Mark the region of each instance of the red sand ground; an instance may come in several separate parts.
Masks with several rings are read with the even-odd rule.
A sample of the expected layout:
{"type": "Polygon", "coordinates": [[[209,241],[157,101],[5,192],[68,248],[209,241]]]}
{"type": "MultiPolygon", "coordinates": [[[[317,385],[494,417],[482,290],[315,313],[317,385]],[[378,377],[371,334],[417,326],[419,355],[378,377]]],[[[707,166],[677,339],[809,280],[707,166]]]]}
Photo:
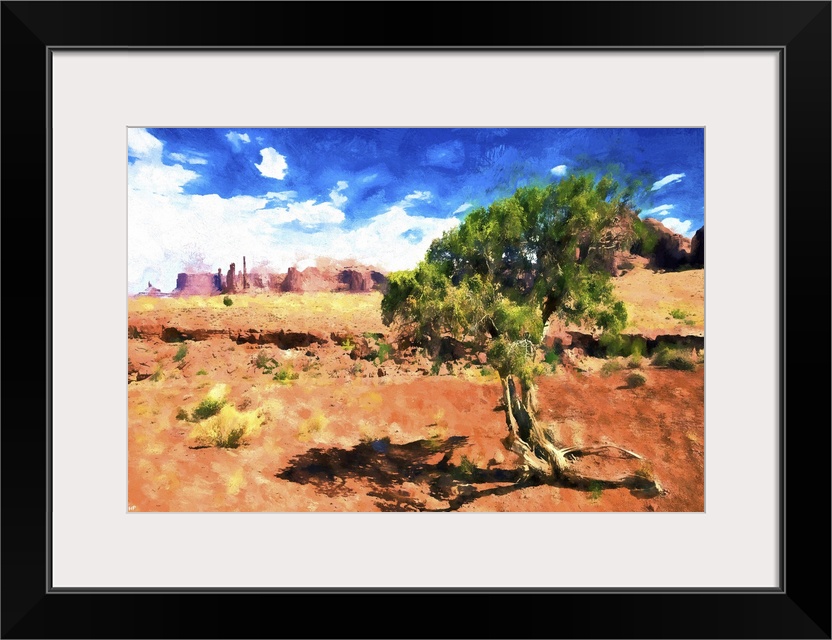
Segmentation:
{"type": "MultiPolygon", "coordinates": [[[[145,333],[128,340],[131,376],[157,374],[129,384],[129,509],[136,511],[363,511],[392,510],[539,511],[704,511],[704,365],[689,373],[642,365],[648,383],[632,390],[624,386],[625,369],[608,376],[559,369],[540,378],[540,421],[552,425],[564,446],[610,442],[644,455],[666,495],[645,496],[629,489],[587,489],[518,483],[517,459],[500,441],[507,434],[498,378],[491,370],[467,359],[454,366],[454,374],[425,375],[426,362],[400,367],[389,361],[380,367],[351,359],[345,349],[333,342],[285,351],[273,345],[238,344],[228,336],[249,330],[389,332],[379,321],[380,294],[291,294],[235,299],[235,306],[223,308],[221,298],[131,299],[129,323],[145,333]],[[179,419],[211,393],[227,401],[221,417],[230,424],[247,426],[248,434],[239,448],[197,447],[200,423],[179,419]],[[152,331],[161,326],[226,329],[207,340],[185,342],[186,355],[174,361],[181,344],[162,342],[152,331]],[[300,375],[297,380],[278,382],[254,364],[261,351],[300,375]]],[[[676,309],[683,301],[699,324],[702,306],[702,271],[652,275],[646,272],[626,275],[652,283],[650,294],[676,309]],[[699,273],[700,281],[678,288],[678,276],[691,280],[699,273]],[[670,285],[654,287],[660,277],[670,285]]],[[[604,458],[583,458],[583,469],[604,475],[604,458]]],[[[662,310],[645,312],[644,318],[664,318],[662,310]]]]}

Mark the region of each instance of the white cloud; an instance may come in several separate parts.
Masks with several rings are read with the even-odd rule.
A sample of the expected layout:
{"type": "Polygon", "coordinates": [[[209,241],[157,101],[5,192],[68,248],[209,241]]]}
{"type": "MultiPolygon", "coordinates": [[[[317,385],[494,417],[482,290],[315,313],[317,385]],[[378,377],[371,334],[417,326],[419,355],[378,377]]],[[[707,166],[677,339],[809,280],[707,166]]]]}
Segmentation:
{"type": "Polygon", "coordinates": [[[465,212],[473,206],[471,203],[466,202],[458,207],[452,214],[453,215],[454,215],[465,212]]]}
{"type": "Polygon", "coordinates": [[[152,135],[142,128],[128,128],[128,150],[130,154],[141,159],[151,159],[160,158],[163,147],[163,143],[152,135]]]}
{"type": "MultiPolygon", "coordinates": [[[[131,152],[138,158],[128,167],[128,288],[131,294],[145,289],[149,277],[154,285],[167,292],[175,287],[177,274],[188,269],[194,255],[201,255],[206,269],[226,271],[231,262],[241,263],[244,255],[250,264],[269,263],[275,272],[284,272],[289,267],[317,257],[371,264],[387,271],[412,268],[423,258],[432,241],[459,224],[458,218],[435,218],[409,215],[406,209],[411,202],[430,198],[429,192],[414,192],[413,198],[393,206],[353,230],[340,227],[346,216],[333,202],[295,201],[295,191],[269,192],[264,196],[238,196],[224,198],[216,194],[204,195],[185,194],[182,187],[199,175],[179,165],[169,166],[162,163],[163,143],[144,132],[131,135],[131,152]],[[298,222],[304,230],[285,225],[289,222],[298,222]],[[278,201],[281,207],[266,208],[278,201]]],[[[340,180],[332,191],[338,195],[350,185],[340,180]]]]}
{"type": "Polygon", "coordinates": [[[232,144],[235,150],[239,150],[242,143],[250,143],[250,136],[246,133],[241,134],[237,132],[229,131],[225,136],[228,141],[232,144]]]}
{"type": "Polygon", "coordinates": [[[295,221],[306,227],[312,227],[323,224],[338,224],[344,221],[346,214],[330,202],[316,203],[313,199],[302,202],[291,202],[284,208],[271,209],[266,211],[274,214],[274,223],[283,224],[295,221]]]}
{"type": "Polygon", "coordinates": [[[128,186],[130,190],[137,190],[152,194],[170,194],[181,193],[184,185],[198,177],[198,173],[184,168],[180,165],[165,165],[162,160],[163,143],[145,130],[130,128],[128,132],[128,146],[130,153],[137,158],[134,162],[128,164],[128,186]]]}
{"type": "Polygon", "coordinates": [[[668,214],[676,205],[670,204],[664,204],[646,211],[641,214],[644,216],[650,215],[659,216],[663,216],[668,214]]]}
{"type": "Polygon", "coordinates": [[[388,270],[398,270],[412,268],[423,258],[432,241],[459,224],[459,220],[455,218],[435,218],[409,215],[404,207],[394,205],[383,213],[373,218],[363,227],[327,239],[328,256],[332,252],[337,259],[353,259],[388,270]],[[402,241],[402,234],[415,231],[422,235],[418,243],[402,241]]]}
{"type": "Polygon", "coordinates": [[[255,163],[255,165],[263,176],[281,180],[285,177],[288,167],[284,156],[271,147],[259,150],[263,161],[259,164],[255,163]]]}
{"type": "Polygon", "coordinates": [[[275,200],[284,201],[293,200],[297,195],[297,191],[291,191],[273,192],[268,192],[265,196],[266,198],[275,200]]]}
{"type": "Polygon", "coordinates": [[[340,207],[344,205],[347,201],[348,197],[340,193],[342,191],[348,188],[348,182],[342,180],[338,181],[336,186],[329,194],[331,199],[333,203],[336,207],[340,207]]]}
{"type": "Polygon", "coordinates": [[[661,179],[655,182],[652,186],[651,191],[655,191],[659,189],[668,184],[679,182],[687,174],[682,173],[678,174],[672,174],[668,175],[661,179]]]}
{"type": "Polygon", "coordinates": [[[128,166],[128,185],[131,190],[139,190],[151,193],[164,194],[181,193],[183,185],[200,176],[196,172],[185,169],[180,165],[167,165],[139,160],[128,166]]]}
{"type": "Polygon", "coordinates": [[[558,176],[563,176],[566,174],[567,170],[567,166],[562,164],[563,165],[558,165],[552,168],[551,171],[552,174],[558,176]]]}
{"type": "Polygon", "coordinates": [[[208,161],[204,158],[196,156],[190,157],[184,154],[180,153],[170,153],[169,158],[178,162],[182,163],[200,165],[207,165],[208,161]]]}
{"type": "Polygon", "coordinates": [[[673,217],[668,217],[661,221],[664,226],[676,233],[689,237],[693,235],[691,231],[692,221],[690,220],[681,221],[680,219],[673,217]]]}
{"type": "Polygon", "coordinates": [[[407,206],[414,201],[423,201],[430,202],[432,199],[432,195],[430,191],[423,191],[417,190],[412,193],[405,196],[404,201],[404,206],[407,206]]]}
{"type": "Polygon", "coordinates": [[[375,173],[361,178],[361,182],[365,184],[370,182],[375,179],[378,175],[379,174],[375,173]]]}

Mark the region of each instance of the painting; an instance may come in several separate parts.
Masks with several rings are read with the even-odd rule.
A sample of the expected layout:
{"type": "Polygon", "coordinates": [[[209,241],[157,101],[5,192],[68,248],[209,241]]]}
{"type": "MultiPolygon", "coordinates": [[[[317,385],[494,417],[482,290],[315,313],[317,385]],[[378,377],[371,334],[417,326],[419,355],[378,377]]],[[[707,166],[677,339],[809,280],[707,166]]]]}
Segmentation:
{"type": "Polygon", "coordinates": [[[127,284],[128,512],[704,512],[704,128],[127,128],[128,280],[127,284]]]}

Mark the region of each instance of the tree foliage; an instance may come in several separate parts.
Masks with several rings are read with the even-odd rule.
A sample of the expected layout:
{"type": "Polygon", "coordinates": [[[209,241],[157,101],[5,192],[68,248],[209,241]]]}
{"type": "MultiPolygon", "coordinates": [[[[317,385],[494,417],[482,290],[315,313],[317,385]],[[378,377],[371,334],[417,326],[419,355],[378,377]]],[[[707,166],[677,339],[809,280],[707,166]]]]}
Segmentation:
{"type": "Polygon", "coordinates": [[[573,175],[551,185],[520,187],[512,196],[471,211],[460,225],[433,242],[425,257],[414,270],[393,273],[381,307],[385,324],[396,323],[436,356],[442,335],[489,344],[491,361],[502,375],[515,375],[528,384],[535,373],[531,358],[542,337],[545,324],[554,313],[565,321],[616,334],[625,326],[627,315],[624,305],[615,299],[606,257],[610,256],[615,229],[631,234],[630,241],[640,241],[631,204],[632,188],[623,188],[608,175],[597,179],[593,174],[573,175]]]}

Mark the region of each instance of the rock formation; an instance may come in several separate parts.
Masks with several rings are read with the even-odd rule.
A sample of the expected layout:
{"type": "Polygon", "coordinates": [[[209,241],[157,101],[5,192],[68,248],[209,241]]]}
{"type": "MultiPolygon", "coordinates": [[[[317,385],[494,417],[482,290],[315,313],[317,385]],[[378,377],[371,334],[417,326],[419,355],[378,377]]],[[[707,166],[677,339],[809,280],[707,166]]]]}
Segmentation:
{"type": "Polygon", "coordinates": [[[339,276],[339,281],[347,285],[347,290],[351,292],[365,292],[372,291],[374,286],[374,282],[370,272],[360,272],[352,269],[348,269],[341,272],[339,276]]]}
{"type": "Polygon", "coordinates": [[[195,274],[179,273],[177,277],[177,283],[172,295],[213,295],[219,293],[220,289],[217,285],[217,278],[214,274],[208,273],[199,273],[195,274]]]}
{"type": "Polygon", "coordinates": [[[301,272],[295,267],[290,267],[280,286],[280,290],[286,292],[316,292],[327,291],[334,292],[341,291],[361,293],[377,290],[383,291],[387,281],[386,277],[381,273],[364,268],[352,267],[337,269],[330,268],[322,270],[316,267],[309,267],[301,272]]]}
{"type": "Polygon", "coordinates": [[[236,291],[236,276],[235,263],[231,263],[226,278],[226,285],[224,289],[224,293],[230,293],[236,291]]]}
{"type": "Polygon", "coordinates": [[[700,267],[704,266],[704,225],[696,232],[691,240],[691,245],[690,265],[700,267]]]}
{"type": "Polygon", "coordinates": [[[668,270],[674,270],[689,263],[691,244],[690,240],[679,234],[673,232],[666,227],[658,220],[647,218],[643,222],[657,234],[658,240],[651,256],[651,261],[656,268],[668,270]]]}

